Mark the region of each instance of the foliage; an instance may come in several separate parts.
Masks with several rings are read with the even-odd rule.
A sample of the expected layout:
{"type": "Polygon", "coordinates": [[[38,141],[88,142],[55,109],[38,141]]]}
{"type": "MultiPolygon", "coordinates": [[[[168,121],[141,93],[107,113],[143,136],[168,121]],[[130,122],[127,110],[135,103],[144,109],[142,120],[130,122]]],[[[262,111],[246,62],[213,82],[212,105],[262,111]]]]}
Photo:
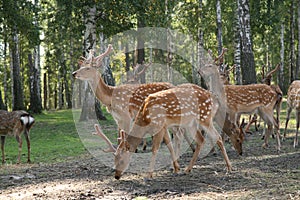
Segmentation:
{"type": "MultiPolygon", "coordinates": [[[[42,62],[40,80],[42,84],[42,98],[47,100],[43,104],[44,109],[71,108],[71,97],[73,80],[70,74],[78,67],[77,61],[80,56],[84,56],[84,42],[85,20],[89,8],[95,4],[97,11],[96,17],[97,37],[103,33],[104,39],[130,29],[136,29],[139,21],[144,26],[169,28],[178,30],[192,37],[195,41],[199,41],[199,27],[204,32],[204,48],[212,50],[213,54],[217,57],[216,18],[216,0],[209,1],[205,0],[167,1],[151,0],[147,1],[141,0],[125,0],[121,1],[113,0],[41,0],[37,1],[17,0],[7,0],[0,3],[1,10],[0,15],[0,67],[0,90],[10,109],[12,103],[10,65],[12,59],[7,45],[12,41],[13,31],[17,31],[19,37],[21,72],[23,82],[25,107],[28,108],[30,103],[30,95],[29,80],[31,76],[28,65],[28,55],[34,51],[35,46],[40,44],[42,48],[41,57],[42,62]],[[47,82],[43,80],[45,74],[47,82]]],[[[290,12],[293,1],[267,0],[269,1],[250,1],[251,29],[256,68],[256,73],[260,79],[262,65],[266,65],[270,69],[280,62],[280,37],[281,25],[285,24],[285,45],[284,72],[281,78],[285,80],[285,92],[290,80],[290,65],[297,60],[290,60],[291,44],[299,44],[298,36],[291,42],[291,24],[290,20],[293,15],[296,23],[298,15],[297,10],[298,3],[294,2],[294,12],[290,12]]],[[[225,56],[225,60],[231,67],[234,63],[235,33],[235,20],[237,5],[237,0],[221,1],[223,38],[223,46],[228,48],[228,52],[225,56]]],[[[128,62],[119,55],[112,55],[111,60],[111,66],[116,82],[121,82],[121,75],[125,76],[125,66],[136,64],[135,52],[131,52],[128,62]]],[[[192,69],[188,63],[181,61],[179,57],[175,55],[171,64],[186,77],[188,81],[192,81],[192,69]]],[[[163,64],[166,63],[167,52],[153,50],[153,61],[163,64]]],[[[97,50],[107,45],[97,38],[97,50]]],[[[149,60],[150,51],[145,49],[145,61],[149,60]]],[[[294,25],[295,35],[299,32],[297,25],[294,25]]],[[[192,50],[196,52],[197,47],[192,50]]]]}

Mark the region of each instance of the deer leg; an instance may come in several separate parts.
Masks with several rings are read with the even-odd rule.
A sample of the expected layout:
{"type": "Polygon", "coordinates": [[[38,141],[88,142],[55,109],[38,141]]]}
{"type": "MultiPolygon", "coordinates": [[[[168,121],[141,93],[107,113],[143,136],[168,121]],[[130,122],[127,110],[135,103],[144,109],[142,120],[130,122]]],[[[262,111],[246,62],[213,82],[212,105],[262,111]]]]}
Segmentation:
{"type": "Polygon", "coordinates": [[[5,162],[5,155],[4,148],[5,140],[5,136],[1,136],[1,144],[2,158],[2,164],[6,163],[5,162]]]}
{"type": "Polygon", "coordinates": [[[195,148],[193,144],[192,143],[192,142],[188,136],[187,135],[186,131],[184,130],[182,130],[183,132],[184,137],[187,142],[189,145],[192,151],[195,152],[195,148]]]}
{"type": "Polygon", "coordinates": [[[286,120],[284,132],[283,138],[286,138],[286,134],[288,123],[290,119],[290,116],[292,109],[291,107],[288,107],[286,120]]]}
{"type": "Polygon", "coordinates": [[[262,119],[264,120],[268,127],[268,131],[267,129],[264,139],[264,145],[263,143],[262,147],[265,148],[268,146],[268,140],[270,136],[270,135],[272,132],[274,126],[276,131],[277,146],[277,150],[280,151],[281,146],[280,141],[279,128],[275,118],[274,119],[273,113],[273,109],[265,108],[260,108],[259,111],[259,113],[262,119]]]}
{"type": "Polygon", "coordinates": [[[176,157],[176,158],[180,158],[179,157],[181,147],[182,139],[182,132],[180,128],[178,127],[173,127],[172,130],[174,138],[175,149],[174,149],[176,157]]]}
{"type": "Polygon", "coordinates": [[[178,163],[178,158],[174,151],[174,150],[170,137],[168,132],[166,131],[163,137],[164,142],[167,146],[168,150],[169,149],[173,163],[174,171],[174,173],[178,173],[180,169],[180,167],[178,163]]]}
{"type": "Polygon", "coordinates": [[[16,139],[19,145],[18,155],[18,159],[17,164],[21,163],[20,162],[21,157],[22,145],[22,140],[19,134],[18,136],[17,134],[16,139]]]}
{"type": "Polygon", "coordinates": [[[160,131],[153,136],[152,145],[152,156],[150,161],[150,165],[148,174],[148,178],[152,178],[153,173],[155,164],[155,162],[158,150],[162,141],[164,137],[164,134],[166,134],[166,129],[164,126],[160,131]]]}
{"type": "Polygon", "coordinates": [[[204,138],[200,130],[197,130],[195,137],[196,145],[196,147],[192,158],[190,162],[188,167],[185,170],[186,173],[189,173],[194,165],[194,164],[196,161],[200,152],[202,147],[203,147],[204,139],[204,138]]]}
{"type": "Polygon", "coordinates": [[[298,137],[299,123],[300,115],[300,111],[297,110],[296,113],[296,123],[297,121],[296,134],[294,140],[294,146],[293,144],[294,148],[297,146],[298,146],[298,137]]]}
{"type": "Polygon", "coordinates": [[[30,140],[29,135],[27,130],[25,130],[24,134],[26,139],[28,152],[28,158],[27,162],[30,163],[31,163],[30,156],[31,151],[30,140]]]}
{"type": "Polygon", "coordinates": [[[208,133],[213,135],[213,137],[217,137],[217,144],[219,147],[226,163],[228,173],[229,172],[233,171],[232,170],[232,166],[227,154],[224,144],[222,140],[222,138],[217,131],[213,126],[211,126],[209,131],[208,133]]]}

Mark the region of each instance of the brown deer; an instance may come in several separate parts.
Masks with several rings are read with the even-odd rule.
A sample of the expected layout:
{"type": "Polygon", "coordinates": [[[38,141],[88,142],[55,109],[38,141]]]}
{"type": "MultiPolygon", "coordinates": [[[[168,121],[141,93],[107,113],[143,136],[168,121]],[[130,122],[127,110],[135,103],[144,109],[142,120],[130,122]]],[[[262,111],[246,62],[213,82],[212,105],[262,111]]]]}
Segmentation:
{"type": "MultiPolygon", "coordinates": [[[[225,74],[220,73],[220,67],[215,64],[208,64],[198,69],[198,72],[206,81],[210,90],[219,95],[218,100],[220,107],[217,113],[216,112],[215,120],[217,124],[222,130],[223,134],[222,135],[224,139],[224,133],[228,136],[232,144],[239,155],[242,155],[243,152],[242,147],[243,142],[245,138],[244,135],[245,135],[243,130],[241,126],[239,126],[234,122],[231,120],[227,111],[226,97],[224,87],[224,80],[229,80],[226,78],[223,79],[222,76],[225,74]]],[[[230,73],[225,73],[228,74],[230,73]]]]}
{"type": "MultiPolygon", "coordinates": [[[[91,51],[88,58],[81,57],[81,60],[79,61],[80,69],[79,69],[71,74],[76,78],[82,80],[87,80],[96,97],[100,100],[102,104],[106,106],[107,110],[111,113],[118,126],[119,130],[123,129],[126,133],[130,131],[130,126],[138,110],[142,104],[145,98],[150,94],[163,90],[168,89],[173,87],[172,83],[161,82],[145,84],[126,84],[118,86],[110,86],[105,83],[98,71],[102,64],[102,59],[112,51],[112,45],[109,45],[106,51],[102,54],[94,58],[94,53],[95,52],[91,51]]],[[[145,144],[143,148],[145,149],[145,144]]]]}
{"type": "MultiPolygon", "coordinates": [[[[121,142],[116,149],[112,149],[115,153],[115,178],[119,180],[123,173],[127,168],[129,164],[131,155],[135,150],[143,137],[148,133],[153,136],[152,151],[152,156],[149,169],[148,178],[152,178],[156,156],[162,140],[164,139],[167,145],[170,140],[167,132],[167,128],[175,125],[176,126],[184,127],[195,139],[196,143],[196,148],[190,163],[185,171],[190,172],[198,156],[203,145],[204,139],[201,132],[201,129],[207,133],[212,141],[217,141],[225,160],[228,172],[232,170],[231,164],[229,160],[221,137],[213,126],[213,119],[218,108],[218,104],[215,100],[211,93],[196,85],[190,84],[185,84],[183,85],[155,93],[148,96],[143,103],[136,117],[133,125],[128,135],[122,135],[121,142]]],[[[169,148],[173,161],[174,169],[175,173],[179,171],[179,166],[175,155],[171,148],[169,148]]]]}
{"type": "Polygon", "coordinates": [[[284,133],[284,139],[286,136],[287,128],[290,117],[290,114],[293,109],[297,110],[296,111],[296,133],[293,146],[295,147],[298,146],[298,131],[299,127],[300,111],[300,81],[298,80],[294,80],[289,87],[287,97],[287,108],[288,106],[284,133]]]}
{"type": "MultiPolygon", "coordinates": [[[[274,104],[274,108],[276,112],[276,119],[278,126],[278,130],[280,130],[280,115],[282,102],[282,98],[283,94],[282,91],[278,85],[272,84],[271,83],[272,77],[275,72],[280,68],[280,64],[276,64],[278,65],[272,70],[265,75],[264,76],[264,71],[263,69],[262,72],[262,83],[270,86],[273,90],[273,91],[277,93],[277,100],[275,106],[274,104]]],[[[257,114],[255,114],[251,117],[254,119],[250,119],[249,122],[250,124],[245,128],[245,132],[250,132],[249,130],[251,122],[254,122],[256,130],[258,130],[258,127],[256,123],[257,121],[257,114]]],[[[264,135],[263,138],[264,140],[264,135]]],[[[263,68],[264,69],[264,65],[263,68]]]]}
{"type": "Polygon", "coordinates": [[[265,121],[268,126],[268,129],[265,136],[264,141],[263,147],[268,147],[268,140],[269,136],[275,126],[276,131],[277,143],[277,149],[280,150],[280,142],[279,127],[277,121],[273,115],[273,110],[279,98],[277,93],[269,86],[265,84],[252,84],[250,85],[224,85],[226,97],[226,101],[228,109],[227,111],[232,122],[237,122],[237,119],[240,114],[257,112],[258,115],[265,121]]]}
{"type": "Polygon", "coordinates": [[[2,163],[5,163],[5,155],[4,148],[5,140],[6,136],[11,135],[15,137],[19,145],[19,148],[18,159],[17,163],[20,163],[20,160],[22,148],[22,140],[21,135],[23,131],[24,134],[27,142],[28,156],[27,160],[29,164],[31,162],[30,157],[30,143],[29,132],[31,128],[35,121],[33,117],[28,113],[25,111],[21,111],[23,110],[9,112],[4,110],[0,110],[0,129],[1,143],[2,159],[2,163]]]}

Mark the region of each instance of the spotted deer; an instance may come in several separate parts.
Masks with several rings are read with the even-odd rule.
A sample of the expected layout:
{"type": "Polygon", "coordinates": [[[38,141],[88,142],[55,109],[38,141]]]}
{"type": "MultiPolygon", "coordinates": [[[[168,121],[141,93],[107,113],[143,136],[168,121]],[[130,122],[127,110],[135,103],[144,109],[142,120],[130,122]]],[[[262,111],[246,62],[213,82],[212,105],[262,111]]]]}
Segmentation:
{"type": "MultiPolygon", "coordinates": [[[[153,135],[152,150],[152,155],[149,169],[148,178],[152,178],[157,153],[163,139],[169,144],[170,139],[166,128],[173,126],[179,126],[185,128],[194,138],[196,142],[196,148],[190,163],[185,171],[190,172],[198,156],[203,145],[204,138],[200,130],[203,130],[207,133],[211,140],[216,140],[224,157],[228,172],[232,170],[231,164],[228,157],[221,137],[216,130],[213,124],[213,119],[218,108],[218,104],[214,99],[211,93],[196,85],[190,84],[184,84],[184,85],[155,93],[150,95],[146,98],[137,114],[133,125],[130,131],[127,135],[122,135],[121,142],[116,149],[111,149],[115,154],[115,178],[119,179],[128,166],[130,161],[130,157],[137,147],[141,140],[147,133],[153,135]]],[[[179,166],[176,157],[172,148],[169,148],[173,161],[174,171],[175,173],[179,171],[179,166]]]]}
{"type": "Polygon", "coordinates": [[[294,108],[296,112],[296,134],[294,139],[294,143],[293,145],[294,147],[298,146],[298,131],[299,127],[300,111],[300,81],[298,80],[294,80],[289,87],[287,95],[287,105],[288,109],[287,110],[287,114],[284,132],[284,139],[286,136],[287,128],[290,117],[291,112],[294,108]]]}
{"type": "Polygon", "coordinates": [[[226,97],[227,110],[229,117],[232,122],[237,122],[237,119],[240,114],[247,114],[255,112],[265,121],[268,126],[268,130],[266,131],[266,135],[264,138],[264,142],[263,147],[268,147],[268,140],[269,136],[272,132],[273,128],[275,127],[277,143],[277,148],[279,151],[281,146],[280,143],[279,127],[277,121],[274,117],[273,110],[278,100],[278,94],[269,86],[265,84],[252,84],[250,85],[226,85],[224,86],[226,97]]]}
{"type": "Polygon", "coordinates": [[[28,113],[25,111],[21,111],[23,110],[9,112],[4,110],[0,110],[0,129],[1,143],[2,159],[2,163],[5,163],[5,155],[4,148],[5,140],[6,136],[14,136],[19,144],[19,148],[18,159],[17,163],[20,163],[20,160],[22,148],[22,140],[21,135],[23,131],[24,134],[26,139],[28,152],[28,155],[27,160],[29,164],[31,162],[30,157],[30,143],[29,132],[35,121],[33,117],[28,113]]]}
{"type": "MultiPolygon", "coordinates": [[[[148,95],[159,91],[168,89],[173,87],[172,83],[162,82],[153,83],[145,84],[125,84],[118,86],[110,86],[105,83],[98,71],[101,67],[102,63],[102,59],[109,54],[112,50],[112,45],[108,45],[107,50],[102,54],[94,58],[94,53],[95,52],[91,51],[88,58],[81,57],[79,61],[80,69],[72,73],[73,77],[82,80],[86,80],[89,84],[96,97],[100,100],[102,104],[106,106],[107,110],[111,113],[118,126],[119,130],[121,129],[127,133],[129,132],[131,124],[138,110],[142,104],[144,100],[148,95]]],[[[145,150],[145,141],[143,147],[145,150]]]]}

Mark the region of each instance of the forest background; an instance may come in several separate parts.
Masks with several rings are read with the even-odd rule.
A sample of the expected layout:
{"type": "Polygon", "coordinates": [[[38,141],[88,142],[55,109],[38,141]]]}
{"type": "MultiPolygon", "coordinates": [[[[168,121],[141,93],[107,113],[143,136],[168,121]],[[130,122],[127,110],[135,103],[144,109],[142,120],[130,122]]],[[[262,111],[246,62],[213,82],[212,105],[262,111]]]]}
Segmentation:
{"type": "MultiPolygon", "coordinates": [[[[40,113],[44,110],[78,107],[86,103],[85,95],[75,101],[72,97],[74,80],[71,73],[79,68],[77,62],[80,56],[87,56],[90,49],[95,49],[97,54],[104,51],[107,46],[105,40],[116,34],[132,29],[136,30],[145,27],[161,27],[173,30],[177,30],[193,38],[198,44],[195,48],[195,57],[190,59],[199,59],[198,52],[201,47],[212,52],[215,57],[219,55],[225,46],[228,50],[224,57],[228,67],[235,65],[235,69],[231,76],[231,84],[247,84],[260,82],[263,72],[269,71],[279,63],[280,68],[273,81],[279,84],[285,94],[290,83],[295,79],[299,79],[300,67],[300,1],[292,0],[229,0],[225,1],[217,0],[191,0],[187,1],[177,0],[147,0],[56,0],[1,0],[0,6],[0,108],[11,110],[26,109],[33,113],[40,113]]],[[[178,71],[190,82],[199,84],[200,80],[195,67],[183,61],[169,52],[156,49],[143,48],[143,41],[138,38],[134,42],[138,50],[130,52],[126,51],[127,46],[114,47],[117,52],[127,52],[122,54],[112,54],[110,61],[106,62],[103,74],[107,83],[112,85],[124,82],[123,75],[130,72],[137,63],[150,62],[166,64],[178,71]]],[[[84,83],[79,87],[86,87],[84,83]]],[[[141,76],[141,82],[145,81],[141,76]]]]}

